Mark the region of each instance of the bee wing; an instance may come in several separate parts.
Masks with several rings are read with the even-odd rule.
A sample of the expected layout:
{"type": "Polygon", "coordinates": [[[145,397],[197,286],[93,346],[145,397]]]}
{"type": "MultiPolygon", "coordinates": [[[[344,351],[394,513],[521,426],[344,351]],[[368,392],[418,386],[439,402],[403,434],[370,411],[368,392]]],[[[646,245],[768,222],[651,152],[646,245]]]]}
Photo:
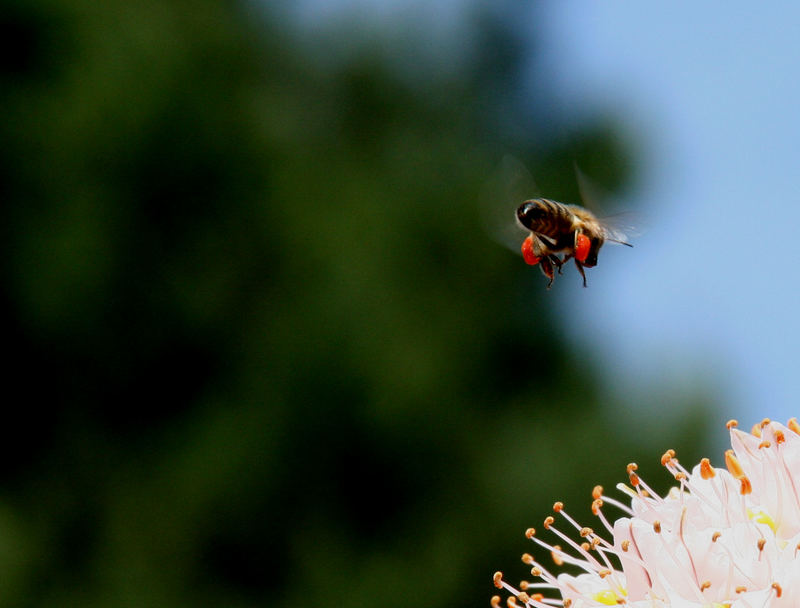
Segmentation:
{"type": "Polygon", "coordinates": [[[604,236],[607,241],[632,247],[629,240],[642,234],[644,223],[640,214],[627,211],[609,215],[602,215],[603,201],[609,200],[609,195],[594,182],[575,164],[574,166],[580,194],[585,207],[597,215],[604,230],[604,236]]]}
{"type": "Polygon", "coordinates": [[[607,241],[624,245],[631,246],[630,240],[642,235],[645,231],[645,223],[641,214],[636,212],[625,211],[623,212],[604,217],[600,221],[604,231],[604,235],[607,241]]]}
{"type": "Polygon", "coordinates": [[[505,155],[485,185],[482,195],[482,213],[487,232],[493,240],[519,254],[522,241],[529,232],[516,221],[516,209],[524,201],[537,196],[535,182],[523,163],[511,155],[505,155]]]}

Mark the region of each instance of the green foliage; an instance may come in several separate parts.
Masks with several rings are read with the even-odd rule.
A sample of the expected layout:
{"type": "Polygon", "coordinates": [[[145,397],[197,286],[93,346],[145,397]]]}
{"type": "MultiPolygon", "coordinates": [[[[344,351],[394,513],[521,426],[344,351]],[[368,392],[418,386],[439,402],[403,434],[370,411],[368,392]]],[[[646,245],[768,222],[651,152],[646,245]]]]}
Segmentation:
{"type": "Polygon", "coordinates": [[[500,22],[478,21],[470,69],[428,76],[423,63],[413,82],[399,74],[382,48],[368,45],[342,62],[324,62],[276,16],[210,1],[147,3],[38,1],[8,6],[0,30],[17,48],[1,65],[2,306],[8,327],[7,401],[0,517],[0,606],[294,606],[321,601],[339,606],[454,606],[489,601],[491,573],[525,550],[520,532],[546,515],[556,497],[588,505],[590,488],[606,474],[618,480],[627,462],[641,456],[655,465],[659,456],[622,433],[600,401],[591,371],[564,346],[557,299],[544,291],[542,278],[486,238],[478,199],[502,149],[511,143],[564,189],[573,183],[571,150],[577,150],[618,183],[627,165],[607,125],[572,135],[570,147],[553,143],[540,128],[532,139],[505,136],[502,127],[531,120],[518,108],[497,105],[518,72],[521,48],[500,22]]]}

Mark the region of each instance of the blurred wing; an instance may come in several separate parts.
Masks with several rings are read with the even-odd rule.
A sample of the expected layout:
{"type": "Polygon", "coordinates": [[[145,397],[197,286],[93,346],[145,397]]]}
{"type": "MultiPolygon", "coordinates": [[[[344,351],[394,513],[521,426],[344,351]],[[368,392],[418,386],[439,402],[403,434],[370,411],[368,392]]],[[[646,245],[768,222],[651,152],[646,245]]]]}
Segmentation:
{"type": "Polygon", "coordinates": [[[644,222],[641,214],[627,211],[609,215],[602,214],[604,202],[610,199],[609,195],[603,190],[584,173],[579,168],[576,163],[575,171],[579,189],[584,206],[598,217],[604,229],[606,241],[631,246],[630,240],[641,235],[643,231],[644,222]]]}
{"type": "Polygon", "coordinates": [[[645,231],[644,226],[645,222],[641,213],[627,211],[604,217],[600,220],[604,230],[606,240],[620,244],[631,246],[630,240],[642,235],[645,231]]]}
{"type": "Polygon", "coordinates": [[[522,241],[529,232],[517,223],[516,216],[517,207],[523,202],[536,196],[535,182],[523,163],[511,155],[506,155],[485,185],[482,195],[482,209],[483,221],[487,231],[493,240],[519,254],[522,241]]]}

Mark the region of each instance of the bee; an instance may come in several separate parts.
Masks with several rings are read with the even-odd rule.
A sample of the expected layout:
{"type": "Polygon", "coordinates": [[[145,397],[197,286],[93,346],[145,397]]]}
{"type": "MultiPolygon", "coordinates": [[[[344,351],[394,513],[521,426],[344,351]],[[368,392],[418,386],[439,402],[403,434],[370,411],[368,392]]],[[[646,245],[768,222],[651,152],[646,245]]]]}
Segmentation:
{"type": "Polygon", "coordinates": [[[516,219],[519,225],[530,232],[523,242],[521,249],[525,262],[531,265],[538,265],[549,281],[547,286],[548,290],[554,281],[554,270],[558,270],[559,274],[564,263],[572,259],[581,275],[584,288],[587,284],[584,268],[596,267],[599,250],[606,241],[612,242],[632,247],[623,233],[597,218],[593,213],[581,206],[561,203],[545,198],[537,198],[524,201],[516,210],[516,219]]]}

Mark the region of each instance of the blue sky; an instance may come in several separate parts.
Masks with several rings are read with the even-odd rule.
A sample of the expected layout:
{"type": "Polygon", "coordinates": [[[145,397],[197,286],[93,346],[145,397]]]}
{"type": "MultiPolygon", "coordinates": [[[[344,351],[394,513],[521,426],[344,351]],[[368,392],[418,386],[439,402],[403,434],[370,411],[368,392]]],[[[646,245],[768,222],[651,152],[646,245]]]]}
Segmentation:
{"type": "Polygon", "coordinates": [[[664,407],[646,388],[656,382],[690,390],[707,382],[721,405],[719,420],[735,417],[748,426],[766,416],[782,420],[799,413],[800,371],[797,364],[797,346],[800,341],[800,243],[796,235],[800,220],[798,169],[800,161],[800,4],[773,3],[749,10],[744,2],[694,3],[568,2],[549,2],[543,40],[556,99],[577,116],[583,107],[600,108],[620,118],[637,146],[639,175],[632,190],[624,195],[632,207],[646,210],[650,228],[632,250],[606,248],[585,294],[573,287],[561,295],[573,318],[572,335],[575,341],[591,340],[601,351],[610,393],[636,395],[637,408],[664,407]]]}
{"type": "MultiPolygon", "coordinates": [[[[635,248],[605,247],[598,266],[588,272],[588,290],[568,270],[550,294],[569,320],[569,337],[578,348],[590,343],[588,366],[601,373],[610,403],[624,403],[634,419],[646,420],[655,411],[669,412],[671,404],[660,399],[661,392],[706,390],[720,405],[718,420],[737,418],[747,427],[766,416],[784,421],[800,411],[797,404],[800,381],[795,352],[800,341],[800,275],[798,271],[800,211],[797,170],[800,160],[800,4],[779,1],[756,6],[750,3],[647,2],[554,0],[530,5],[538,60],[529,67],[533,80],[548,91],[531,91],[551,98],[560,115],[579,122],[598,113],[616,117],[627,140],[632,142],[637,173],[633,187],[620,195],[621,205],[645,211],[650,229],[635,242],[635,248]]],[[[431,32],[454,31],[468,0],[411,1],[303,0],[294,5],[295,14],[307,24],[357,14],[386,23],[414,15],[426,22],[431,32]]],[[[530,289],[542,289],[538,272],[530,289]]]]}

